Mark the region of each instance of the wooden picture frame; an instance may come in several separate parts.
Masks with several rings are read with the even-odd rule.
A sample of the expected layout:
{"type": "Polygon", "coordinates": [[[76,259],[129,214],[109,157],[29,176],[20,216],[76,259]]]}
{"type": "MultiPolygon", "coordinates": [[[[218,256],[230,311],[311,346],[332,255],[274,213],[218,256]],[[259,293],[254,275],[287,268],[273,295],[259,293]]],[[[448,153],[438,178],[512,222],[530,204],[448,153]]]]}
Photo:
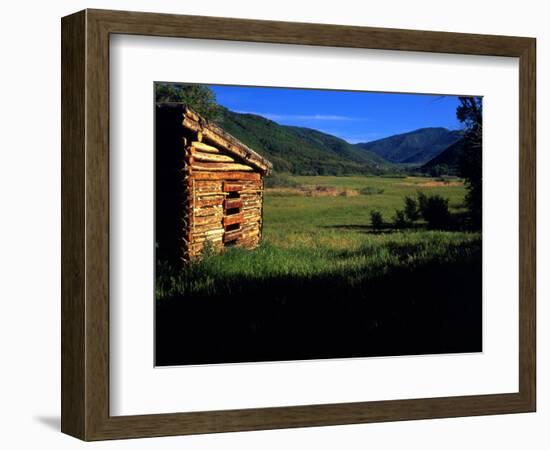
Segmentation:
{"type": "Polygon", "coordinates": [[[535,107],[536,41],[532,38],[281,22],[99,10],[87,10],[62,18],[62,414],[62,432],[86,440],[129,438],[406,420],[526,412],[536,411],[535,262],[536,224],[535,181],[535,150],[536,142],[535,107]],[[519,232],[519,391],[514,393],[265,408],[130,416],[109,416],[109,35],[118,33],[139,35],[307,45],[512,57],[519,58],[520,175],[519,232]]]}

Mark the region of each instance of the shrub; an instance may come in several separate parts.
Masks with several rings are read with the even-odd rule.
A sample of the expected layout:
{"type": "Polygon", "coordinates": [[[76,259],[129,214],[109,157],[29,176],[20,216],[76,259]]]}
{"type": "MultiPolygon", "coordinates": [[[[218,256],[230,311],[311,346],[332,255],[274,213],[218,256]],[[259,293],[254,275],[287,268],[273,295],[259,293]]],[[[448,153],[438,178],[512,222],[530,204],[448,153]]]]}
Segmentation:
{"type": "Polygon", "coordinates": [[[398,229],[402,229],[407,227],[411,225],[407,218],[404,210],[396,210],[395,213],[393,220],[393,224],[394,228],[398,229]]]}
{"type": "Polygon", "coordinates": [[[353,197],[359,195],[359,193],[357,190],[351,189],[343,189],[339,194],[339,196],[346,197],[353,197]]]}
{"type": "Polygon", "coordinates": [[[427,199],[428,199],[427,195],[423,192],[418,192],[417,194],[418,204],[418,208],[421,215],[423,216],[423,212],[425,211],[427,204],[427,199]]]}
{"type": "Polygon", "coordinates": [[[420,212],[418,208],[418,202],[413,197],[407,196],[404,199],[404,213],[407,219],[411,222],[417,221],[420,217],[420,212]]]}
{"type": "Polygon", "coordinates": [[[449,209],[449,199],[444,198],[440,195],[436,195],[428,196],[423,193],[418,193],[418,202],[420,213],[430,229],[445,229],[449,227],[451,217],[449,209]]]}
{"type": "Polygon", "coordinates": [[[407,174],[393,173],[394,174],[390,173],[388,174],[384,174],[385,179],[386,178],[403,179],[407,178],[407,174]]]}
{"type": "Polygon", "coordinates": [[[359,192],[363,195],[371,195],[382,194],[384,191],[384,189],[370,186],[367,186],[359,190],[359,192]]]}
{"type": "Polygon", "coordinates": [[[371,223],[373,230],[378,231],[382,229],[384,225],[382,214],[380,211],[376,210],[371,210],[370,215],[371,223]]]}

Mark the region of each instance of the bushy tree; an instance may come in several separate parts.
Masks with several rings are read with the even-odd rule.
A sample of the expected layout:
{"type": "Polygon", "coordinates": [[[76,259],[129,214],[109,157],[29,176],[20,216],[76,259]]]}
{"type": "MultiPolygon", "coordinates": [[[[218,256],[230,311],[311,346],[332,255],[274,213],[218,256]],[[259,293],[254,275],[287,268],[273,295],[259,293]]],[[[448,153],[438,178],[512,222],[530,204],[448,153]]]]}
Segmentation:
{"type": "Polygon", "coordinates": [[[399,229],[408,228],[406,227],[410,226],[410,221],[408,220],[404,210],[396,210],[393,219],[393,224],[394,228],[399,229]]]}
{"type": "Polygon", "coordinates": [[[425,210],[426,210],[428,197],[425,193],[421,191],[417,193],[418,205],[419,212],[422,217],[425,210]]]}
{"type": "Polygon", "coordinates": [[[420,212],[419,212],[417,200],[414,198],[407,195],[404,199],[404,213],[406,217],[410,222],[414,222],[418,220],[420,216],[420,212]]]}
{"type": "Polygon", "coordinates": [[[379,231],[383,228],[384,224],[383,218],[381,212],[377,210],[372,210],[370,213],[371,225],[373,230],[375,231],[379,231]]]}
{"type": "Polygon", "coordinates": [[[429,172],[430,176],[435,177],[440,177],[444,175],[447,175],[456,174],[454,170],[450,168],[447,164],[438,164],[429,169],[429,172]]]}
{"type": "Polygon", "coordinates": [[[468,192],[466,196],[466,206],[468,207],[470,219],[473,227],[477,229],[481,228],[482,216],[482,104],[482,97],[460,97],[456,113],[458,120],[465,126],[465,143],[463,156],[460,162],[460,175],[465,179],[468,192]]]}
{"type": "Polygon", "coordinates": [[[159,82],[155,84],[155,98],[156,102],[180,102],[186,104],[203,117],[209,120],[215,120],[219,118],[220,108],[216,101],[215,93],[209,87],[202,85],[187,84],[181,83],[163,83],[159,82]]]}
{"type": "Polygon", "coordinates": [[[451,217],[449,209],[449,199],[444,198],[439,194],[428,196],[421,191],[418,195],[418,201],[420,214],[427,224],[429,229],[447,229],[449,226],[451,221],[451,217]]]}

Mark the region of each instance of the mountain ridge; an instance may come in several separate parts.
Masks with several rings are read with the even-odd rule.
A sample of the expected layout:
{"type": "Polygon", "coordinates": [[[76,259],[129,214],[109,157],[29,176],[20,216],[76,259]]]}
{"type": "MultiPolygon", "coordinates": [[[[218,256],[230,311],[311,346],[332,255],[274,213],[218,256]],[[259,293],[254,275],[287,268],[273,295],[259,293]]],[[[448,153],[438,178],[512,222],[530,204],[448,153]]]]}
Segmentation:
{"type": "Polygon", "coordinates": [[[460,162],[463,156],[465,150],[466,140],[462,138],[447,148],[437,156],[420,167],[421,172],[437,174],[438,171],[442,171],[447,174],[458,175],[460,170],[460,162]]]}
{"type": "Polygon", "coordinates": [[[219,118],[214,121],[226,131],[273,162],[275,172],[286,172],[298,175],[348,175],[355,174],[376,175],[404,172],[406,166],[422,167],[460,139],[461,133],[441,127],[427,127],[365,143],[353,144],[333,135],[310,128],[279,124],[262,116],[251,113],[238,113],[222,107],[219,118]]]}
{"type": "Polygon", "coordinates": [[[215,121],[226,131],[267,158],[273,163],[275,172],[287,172],[300,175],[336,175],[359,174],[383,174],[393,169],[393,165],[377,155],[359,148],[338,137],[309,128],[281,125],[269,119],[258,115],[247,113],[237,113],[224,108],[221,111],[221,117],[215,121]]]}
{"type": "Polygon", "coordinates": [[[397,164],[410,164],[423,165],[460,139],[462,134],[457,130],[452,130],[442,127],[426,127],[394,135],[373,141],[355,144],[358,147],[376,154],[388,161],[397,164]]]}

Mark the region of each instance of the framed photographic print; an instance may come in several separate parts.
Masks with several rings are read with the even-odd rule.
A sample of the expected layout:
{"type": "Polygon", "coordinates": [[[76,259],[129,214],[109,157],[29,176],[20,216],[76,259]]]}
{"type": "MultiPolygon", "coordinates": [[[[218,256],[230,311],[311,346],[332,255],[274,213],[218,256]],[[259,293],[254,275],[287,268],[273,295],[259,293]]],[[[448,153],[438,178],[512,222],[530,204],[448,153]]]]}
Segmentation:
{"type": "Polygon", "coordinates": [[[523,412],[535,411],[535,39],[526,38],[96,10],[84,10],[62,19],[62,431],[85,440],[94,440],[523,412]]]}

